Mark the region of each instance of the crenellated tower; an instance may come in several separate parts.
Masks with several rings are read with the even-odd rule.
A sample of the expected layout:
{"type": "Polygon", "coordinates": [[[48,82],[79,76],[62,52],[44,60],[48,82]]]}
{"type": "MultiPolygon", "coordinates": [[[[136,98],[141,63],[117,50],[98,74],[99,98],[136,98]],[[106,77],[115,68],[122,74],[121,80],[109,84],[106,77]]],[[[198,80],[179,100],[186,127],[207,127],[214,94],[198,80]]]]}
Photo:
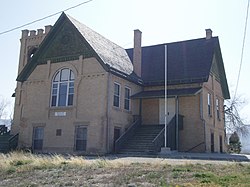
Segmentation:
{"type": "MultiPolygon", "coordinates": [[[[22,30],[22,33],[20,41],[21,45],[20,46],[19,64],[18,71],[18,76],[20,73],[35,53],[39,46],[42,42],[53,26],[49,25],[45,27],[45,31],[44,29],[30,30],[22,30]]],[[[20,125],[21,123],[21,125],[26,123],[26,119],[23,115],[24,107],[24,103],[26,102],[27,94],[22,82],[17,82],[16,88],[13,97],[15,97],[14,122],[13,120],[12,130],[14,133],[19,132],[20,125]]]]}
{"type": "Polygon", "coordinates": [[[47,34],[48,34],[52,27],[51,25],[47,25],[49,26],[45,26],[45,31],[44,29],[30,30],[22,30],[22,33],[20,41],[21,43],[20,50],[19,63],[18,74],[19,74],[32,57],[47,34]]]}

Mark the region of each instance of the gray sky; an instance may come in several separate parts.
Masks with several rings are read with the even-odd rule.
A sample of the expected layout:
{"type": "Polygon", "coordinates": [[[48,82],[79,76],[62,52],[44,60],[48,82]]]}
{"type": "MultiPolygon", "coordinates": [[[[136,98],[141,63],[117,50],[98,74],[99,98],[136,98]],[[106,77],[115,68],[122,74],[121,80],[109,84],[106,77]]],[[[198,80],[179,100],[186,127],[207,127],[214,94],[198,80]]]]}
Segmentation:
{"type": "MultiPolygon", "coordinates": [[[[213,30],[213,35],[219,37],[228,83],[232,98],[235,89],[241,56],[241,52],[245,21],[247,6],[247,0],[212,0],[208,1],[202,0],[177,0],[173,1],[167,0],[157,0],[153,1],[145,0],[94,0],[89,3],[65,12],[112,41],[125,48],[130,48],[133,44],[133,29],[140,29],[142,32],[142,45],[144,46],[205,37],[205,29],[210,28],[213,30]]],[[[44,0],[42,1],[26,0],[24,1],[2,1],[0,15],[0,32],[2,32],[57,12],[78,4],[85,0],[44,0]]],[[[4,97],[13,101],[10,97],[15,89],[18,65],[21,30],[26,29],[34,30],[42,28],[46,25],[53,25],[60,15],[59,15],[0,36],[0,49],[1,53],[0,72],[0,83],[1,87],[0,94],[4,97]]],[[[250,87],[248,82],[248,78],[250,67],[250,22],[249,17],[242,68],[238,90],[238,94],[245,98],[249,103],[240,111],[249,123],[250,117],[246,117],[250,112],[250,87]]]]}

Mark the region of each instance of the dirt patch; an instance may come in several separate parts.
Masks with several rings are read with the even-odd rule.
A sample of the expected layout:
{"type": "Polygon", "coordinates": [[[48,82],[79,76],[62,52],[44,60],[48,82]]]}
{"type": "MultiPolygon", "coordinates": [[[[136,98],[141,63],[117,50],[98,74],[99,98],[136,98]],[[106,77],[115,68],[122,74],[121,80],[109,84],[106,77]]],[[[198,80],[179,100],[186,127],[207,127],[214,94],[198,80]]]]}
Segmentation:
{"type": "Polygon", "coordinates": [[[241,163],[222,161],[213,161],[173,159],[151,158],[117,158],[108,160],[101,158],[88,160],[81,157],[72,157],[66,158],[59,156],[51,156],[21,155],[0,155],[0,186],[60,186],[92,186],[90,187],[103,186],[128,186],[132,187],[139,186],[219,186],[245,186],[250,184],[250,163],[241,163]]]}

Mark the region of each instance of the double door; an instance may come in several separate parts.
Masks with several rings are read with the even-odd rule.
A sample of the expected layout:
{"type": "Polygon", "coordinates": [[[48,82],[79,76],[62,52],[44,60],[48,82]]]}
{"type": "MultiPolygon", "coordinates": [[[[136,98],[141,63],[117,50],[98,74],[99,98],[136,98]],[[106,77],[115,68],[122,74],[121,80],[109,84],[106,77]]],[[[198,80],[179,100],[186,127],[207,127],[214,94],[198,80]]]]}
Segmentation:
{"type": "Polygon", "coordinates": [[[165,115],[166,113],[166,117],[167,125],[175,115],[176,113],[176,109],[175,98],[167,98],[166,102],[167,106],[166,107],[166,111],[165,108],[165,99],[160,99],[159,104],[159,124],[165,124],[165,115]]]}

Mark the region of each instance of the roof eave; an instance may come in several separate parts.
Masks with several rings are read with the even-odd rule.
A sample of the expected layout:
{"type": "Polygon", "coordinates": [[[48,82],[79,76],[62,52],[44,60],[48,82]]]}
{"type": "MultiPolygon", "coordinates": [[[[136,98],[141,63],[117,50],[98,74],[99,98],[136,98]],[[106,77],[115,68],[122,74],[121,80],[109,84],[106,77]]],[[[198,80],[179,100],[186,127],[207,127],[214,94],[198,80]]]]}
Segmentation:
{"type": "MultiPolygon", "coordinates": [[[[150,99],[161,98],[165,98],[165,91],[163,90],[159,90],[163,93],[156,95],[158,94],[152,95],[153,91],[154,92],[153,90],[150,96],[150,94],[148,95],[143,95],[143,93],[149,92],[151,91],[143,91],[138,93],[131,96],[131,99],[150,99]]],[[[198,90],[192,93],[185,93],[173,94],[169,94],[168,93],[167,98],[179,97],[183,97],[194,96],[198,94],[202,91],[202,87],[198,87],[198,90]]],[[[177,88],[176,90],[178,90],[177,88]]],[[[156,91],[158,90],[154,90],[156,91]]]]}
{"type": "Polygon", "coordinates": [[[92,47],[86,40],[82,35],[71,21],[64,12],[63,12],[52,28],[50,32],[48,34],[43,40],[40,45],[38,49],[31,59],[25,66],[19,74],[16,80],[16,81],[21,82],[23,82],[27,80],[30,75],[34,70],[38,64],[39,55],[42,51],[41,50],[50,44],[50,41],[56,33],[55,29],[57,29],[58,28],[60,24],[66,20],[68,20],[74,27],[76,31],[81,36],[85,43],[87,45],[93,50],[94,54],[94,56],[98,61],[104,69],[104,70],[109,71],[109,66],[103,62],[103,61],[100,57],[92,47]]]}
{"type": "Polygon", "coordinates": [[[110,66],[108,71],[114,75],[129,81],[134,83],[140,86],[144,85],[143,84],[143,80],[139,78],[140,77],[134,75],[134,77],[132,74],[130,75],[125,74],[125,73],[118,70],[114,68],[111,67],[110,66]]]}
{"type": "Polygon", "coordinates": [[[230,94],[227,81],[224,65],[224,64],[221,51],[219,41],[219,39],[217,39],[217,44],[215,48],[215,54],[216,56],[219,61],[218,66],[219,64],[219,69],[221,84],[222,91],[224,99],[230,99],[230,94]]]}

